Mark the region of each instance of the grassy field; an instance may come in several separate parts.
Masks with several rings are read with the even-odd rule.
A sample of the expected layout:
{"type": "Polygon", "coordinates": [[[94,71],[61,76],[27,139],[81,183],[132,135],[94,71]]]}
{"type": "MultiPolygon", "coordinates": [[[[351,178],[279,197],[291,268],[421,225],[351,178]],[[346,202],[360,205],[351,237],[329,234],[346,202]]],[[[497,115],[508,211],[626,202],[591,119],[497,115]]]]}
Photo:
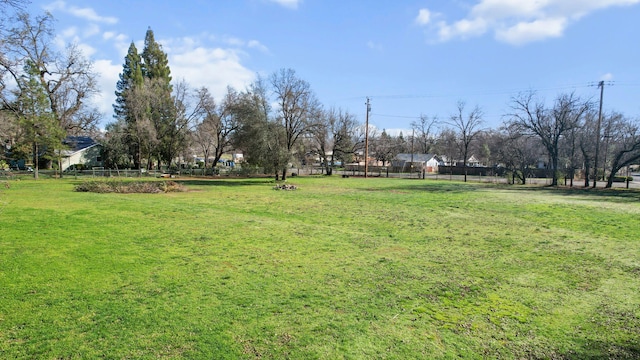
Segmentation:
{"type": "Polygon", "coordinates": [[[161,194],[102,194],[73,192],[79,180],[14,181],[0,192],[0,359],[164,358],[241,359],[393,359],[436,358],[575,359],[640,359],[640,192],[616,190],[579,191],[415,180],[338,178],[291,178],[298,191],[274,191],[271,180],[185,180],[189,192],[161,194]]]}

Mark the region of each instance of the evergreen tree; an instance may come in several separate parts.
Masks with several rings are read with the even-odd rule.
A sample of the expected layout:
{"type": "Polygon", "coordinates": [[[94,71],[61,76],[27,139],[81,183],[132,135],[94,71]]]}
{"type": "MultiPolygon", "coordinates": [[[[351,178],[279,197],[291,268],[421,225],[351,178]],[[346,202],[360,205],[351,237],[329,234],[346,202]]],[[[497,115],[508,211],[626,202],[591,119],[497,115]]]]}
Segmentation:
{"type": "Polygon", "coordinates": [[[133,159],[134,166],[137,170],[141,168],[141,147],[138,134],[138,128],[134,114],[133,104],[135,100],[130,98],[130,94],[132,94],[134,89],[142,87],[144,83],[142,64],[142,60],[133,41],[129,47],[123,67],[123,71],[119,76],[119,80],[116,85],[116,103],[113,105],[114,109],[114,116],[120,125],[117,128],[122,132],[116,133],[112,133],[110,141],[125,144],[130,158],[133,159]]]}
{"type": "Polygon", "coordinates": [[[123,67],[123,71],[119,76],[119,80],[116,85],[116,104],[113,105],[115,114],[114,116],[119,119],[127,119],[126,90],[130,89],[135,86],[141,86],[143,82],[142,60],[133,41],[128,50],[123,67]]]}
{"type": "Polygon", "coordinates": [[[155,150],[155,154],[158,161],[159,167],[161,162],[170,164],[176,154],[186,146],[185,137],[185,133],[186,129],[182,129],[176,125],[176,105],[172,96],[172,90],[170,70],[166,53],[163,51],[161,45],[155,41],[154,35],[153,31],[149,27],[145,37],[145,45],[142,53],[143,65],[143,76],[148,79],[155,97],[155,105],[150,110],[151,121],[155,129],[158,145],[155,150]]]}
{"type": "Polygon", "coordinates": [[[39,80],[40,73],[35,63],[29,60],[25,66],[26,76],[20,79],[19,87],[20,91],[17,98],[16,108],[19,109],[18,122],[23,132],[23,142],[21,148],[26,149],[25,153],[31,153],[34,166],[34,178],[38,179],[39,160],[42,155],[51,158],[55,156],[55,151],[61,149],[62,143],[65,133],[56,119],[55,114],[51,111],[50,100],[46,91],[42,86],[39,80]]]}
{"type": "Polygon", "coordinates": [[[149,28],[146,33],[144,48],[142,54],[143,65],[142,66],[143,74],[146,78],[154,80],[160,78],[165,85],[167,93],[170,94],[172,90],[171,81],[171,74],[168,62],[167,54],[162,49],[161,45],[155,41],[154,32],[149,28]]]}

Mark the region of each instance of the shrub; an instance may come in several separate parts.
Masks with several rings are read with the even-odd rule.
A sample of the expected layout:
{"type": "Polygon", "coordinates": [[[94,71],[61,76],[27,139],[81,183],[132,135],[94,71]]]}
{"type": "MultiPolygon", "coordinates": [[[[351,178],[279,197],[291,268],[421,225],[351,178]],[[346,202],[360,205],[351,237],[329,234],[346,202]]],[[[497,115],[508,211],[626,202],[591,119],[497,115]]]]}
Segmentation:
{"type": "Polygon", "coordinates": [[[160,182],[152,181],[135,181],[131,182],[121,181],[87,181],[76,186],[74,191],[81,192],[108,193],[142,193],[179,192],[186,191],[186,188],[182,185],[174,181],[164,181],[160,182]]]}
{"type": "Polygon", "coordinates": [[[633,181],[633,177],[629,176],[630,177],[624,176],[617,176],[613,178],[613,182],[620,182],[633,181]]]}

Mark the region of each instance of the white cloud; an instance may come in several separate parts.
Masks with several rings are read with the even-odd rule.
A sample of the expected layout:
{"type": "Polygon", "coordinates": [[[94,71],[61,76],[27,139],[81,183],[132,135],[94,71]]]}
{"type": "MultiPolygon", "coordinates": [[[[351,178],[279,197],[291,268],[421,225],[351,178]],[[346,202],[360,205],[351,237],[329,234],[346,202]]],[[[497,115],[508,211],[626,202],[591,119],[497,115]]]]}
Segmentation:
{"type": "MultiPolygon", "coordinates": [[[[200,46],[192,47],[186,46],[178,48],[166,48],[173,79],[174,82],[185,80],[192,88],[207,87],[216,99],[220,99],[224,96],[227,86],[231,86],[241,91],[255,79],[255,72],[245,67],[241,62],[241,51],[221,48],[200,46]]],[[[105,114],[105,123],[112,122],[111,116],[113,112],[112,105],[115,101],[115,87],[122,69],[122,63],[115,64],[110,60],[96,60],[93,67],[98,77],[98,85],[101,93],[96,95],[93,100],[99,110],[105,114]]],[[[169,42],[180,42],[181,39],[176,39],[169,42]]]]}
{"type": "MultiPolygon", "coordinates": [[[[255,78],[256,72],[246,67],[243,62],[252,53],[259,52],[269,54],[269,48],[256,39],[247,40],[229,35],[219,36],[205,33],[189,37],[162,39],[158,40],[167,54],[174,82],[185,80],[192,88],[207,87],[215,98],[220,99],[225,95],[228,85],[243,91],[255,78]]],[[[96,75],[99,92],[90,100],[104,115],[103,125],[112,122],[113,106],[115,99],[115,90],[124,59],[133,38],[112,28],[101,30],[101,25],[107,27],[117,22],[116,18],[99,16],[93,9],[70,6],[63,1],[56,1],[47,6],[48,11],[67,13],[79,18],[74,23],[57,34],[55,41],[61,50],[69,43],[74,43],[86,57],[93,58],[93,69],[96,75]],[[118,52],[112,57],[108,55],[116,52],[105,49],[110,45],[118,52]],[[97,52],[98,47],[101,51],[97,52]]],[[[295,8],[301,1],[282,0],[277,2],[284,6],[295,8]]],[[[142,41],[136,41],[138,51],[142,51],[142,41]]]]}
{"type": "Polygon", "coordinates": [[[102,23],[110,24],[114,24],[118,22],[118,19],[115,17],[103,16],[97,14],[94,9],[90,8],[82,8],[75,6],[68,6],[66,2],[59,0],[45,6],[45,9],[52,12],[58,10],[72,15],[76,17],[84,19],[88,21],[102,23]]]}
{"type": "Polygon", "coordinates": [[[63,38],[72,38],[77,36],[78,32],[78,28],[74,26],[67,28],[62,31],[61,30],[60,36],[63,38]]]}
{"type": "Polygon", "coordinates": [[[513,44],[518,45],[530,42],[542,40],[547,38],[560,37],[562,36],[568,24],[567,18],[548,18],[533,21],[531,22],[521,22],[509,28],[496,30],[496,39],[513,44]]]}
{"type": "Polygon", "coordinates": [[[612,73],[607,73],[603,75],[600,78],[601,81],[611,81],[615,78],[614,77],[612,73]]]}
{"type": "Polygon", "coordinates": [[[488,25],[484,19],[480,18],[474,19],[465,19],[458,21],[451,25],[441,22],[439,24],[439,35],[441,40],[445,41],[455,37],[467,38],[480,35],[485,33],[488,25]]]}
{"type": "Polygon", "coordinates": [[[577,21],[587,14],[613,6],[630,6],[639,4],[640,0],[479,0],[469,11],[465,18],[450,23],[443,21],[433,24],[433,13],[428,9],[420,9],[415,22],[423,26],[428,26],[436,32],[439,41],[446,41],[481,36],[489,32],[493,33],[497,40],[516,45],[552,38],[561,37],[570,24],[577,21]]]}
{"type": "Polygon", "coordinates": [[[416,17],[415,22],[419,25],[426,25],[430,23],[431,21],[432,15],[429,9],[420,9],[419,12],[418,16],[416,17]]]}
{"type": "Polygon", "coordinates": [[[265,53],[269,53],[269,49],[264,45],[259,42],[260,41],[255,40],[251,40],[247,42],[247,47],[260,50],[261,52],[265,53]]]}
{"type": "Polygon", "coordinates": [[[119,79],[119,75],[122,70],[122,65],[113,64],[112,60],[98,60],[94,62],[94,70],[98,77],[97,82],[100,93],[94,96],[93,101],[101,112],[106,115],[105,119],[107,123],[113,120],[109,117],[113,112],[113,108],[112,106],[115,102],[115,90],[116,84],[119,79]]]}
{"type": "Polygon", "coordinates": [[[117,35],[117,33],[111,31],[107,31],[103,33],[103,39],[105,40],[109,40],[114,39],[117,35]]]}
{"type": "Polygon", "coordinates": [[[86,28],[85,28],[82,34],[83,37],[86,38],[93,36],[100,33],[101,32],[100,27],[96,24],[91,24],[86,28]]]}
{"type": "Polygon", "coordinates": [[[184,80],[194,88],[207,87],[211,92],[214,97],[220,99],[226,91],[227,86],[231,86],[237,89],[243,89],[255,79],[255,72],[247,68],[241,64],[240,53],[238,50],[198,46],[193,48],[184,48],[179,51],[173,52],[168,52],[169,64],[171,68],[172,76],[174,80],[184,80]]]}
{"type": "Polygon", "coordinates": [[[293,9],[297,9],[300,3],[302,3],[302,0],[268,0],[270,1],[278,4],[285,7],[293,9]]]}
{"type": "Polygon", "coordinates": [[[91,45],[85,43],[75,42],[75,43],[80,51],[85,57],[90,58],[98,51],[91,45]]]}

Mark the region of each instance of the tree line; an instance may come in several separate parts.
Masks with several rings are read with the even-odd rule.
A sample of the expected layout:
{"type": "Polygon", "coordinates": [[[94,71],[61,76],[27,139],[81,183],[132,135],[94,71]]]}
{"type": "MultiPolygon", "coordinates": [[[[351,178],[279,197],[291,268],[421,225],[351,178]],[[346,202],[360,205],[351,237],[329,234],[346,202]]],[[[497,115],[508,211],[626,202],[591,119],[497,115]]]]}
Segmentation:
{"type": "Polygon", "coordinates": [[[49,166],[60,160],[60,151],[64,149],[63,141],[66,136],[95,132],[97,122],[103,117],[96,107],[89,105],[88,101],[98,90],[92,62],[84,56],[79,48],[73,44],[68,44],[64,50],[58,51],[55,42],[54,18],[49,13],[33,16],[22,10],[26,3],[19,0],[2,0],[0,4],[3,16],[0,22],[0,140],[2,144],[2,161],[6,164],[6,158],[32,159],[35,168],[34,177],[38,177],[38,165],[45,163],[49,166]]]}
{"type": "MultiPolygon", "coordinates": [[[[101,132],[97,126],[104,117],[87,101],[98,91],[91,61],[72,43],[59,52],[54,44],[53,16],[47,13],[34,17],[20,10],[21,1],[1,1],[3,9],[17,9],[13,17],[0,23],[0,138],[4,148],[2,158],[31,158],[37,170],[40,166],[53,167],[60,162],[65,136],[89,135],[100,139],[104,146],[103,162],[107,168],[147,169],[180,166],[180,159],[191,159],[194,153],[204,158],[203,168],[214,168],[224,154],[235,150],[244,154],[243,168],[256,169],[285,180],[290,164],[310,162],[318,158],[328,174],[335,165],[363,161],[366,128],[353,113],[343,109],[323,107],[308,82],[298,76],[295,70],[283,68],[265,77],[260,76],[244,89],[227,88],[224,95],[216,99],[206,87],[193,89],[184,81],[173,81],[167,55],[149,27],[141,52],[132,41],[125,57],[115,92],[114,117],[101,132]]],[[[607,179],[609,188],[618,172],[627,166],[640,163],[640,133],[638,120],[613,112],[600,115],[597,105],[571,93],[559,94],[550,105],[534,91],[514,95],[509,104],[510,109],[499,128],[483,128],[483,112],[480,106],[469,108],[464,101],[459,101],[450,116],[440,120],[437,116],[422,115],[411,123],[410,134],[392,134],[370,127],[369,132],[369,158],[388,165],[398,153],[431,153],[441,155],[465,168],[471,154],[487,166],[502,167],[523,184],[543,161],[555,186],[562,173],[570,179],[581,178],[588,187],[591,180],[607,179]]]]}

